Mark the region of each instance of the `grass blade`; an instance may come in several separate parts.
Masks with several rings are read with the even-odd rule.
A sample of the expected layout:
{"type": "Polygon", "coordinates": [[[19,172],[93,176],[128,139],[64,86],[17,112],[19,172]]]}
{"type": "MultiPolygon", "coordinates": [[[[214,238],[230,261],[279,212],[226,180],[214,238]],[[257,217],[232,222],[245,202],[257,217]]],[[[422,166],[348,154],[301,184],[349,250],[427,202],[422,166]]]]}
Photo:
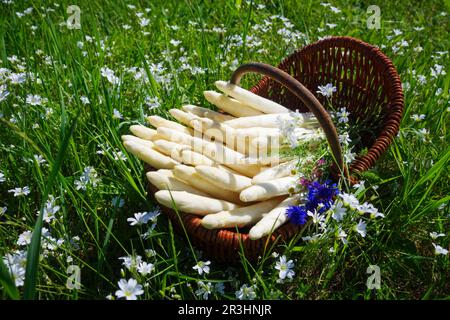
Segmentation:
{"type": "Polygon", "coordinates": [[[19,293],[12,277],[11,276],[7,266],[3,263],[3,258],[1,258],[0,261],[0,282],[2,285],[5,292],[10,298],[14,300],[18,300],[19,298],[19,293]]]}
{"type": "Polygon", "coordinates": [[[41,202],[41,208],[34,228],[30,245],[27,254],[27,260],[25,277],[24,288],[24,293],[23,297],[28,300],[33,299],[35,295],[40,252],[41,242],[41,234],[43,222],[44,207],[48,197],[49,193],[53,186],[60,169],[65,156],[66,156],[69,143],[75,128],[79,114],[79,112],[73,121],[69,131],[64,137],[60,145],[58,154],[49,176],[41,202]]]}

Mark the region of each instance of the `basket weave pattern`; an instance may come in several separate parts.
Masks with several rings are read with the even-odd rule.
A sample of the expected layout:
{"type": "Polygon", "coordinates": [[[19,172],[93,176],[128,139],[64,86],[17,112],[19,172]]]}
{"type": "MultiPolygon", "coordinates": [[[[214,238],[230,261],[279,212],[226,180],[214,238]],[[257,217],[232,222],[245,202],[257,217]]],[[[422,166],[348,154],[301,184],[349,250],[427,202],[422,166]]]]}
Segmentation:
{"type": "MultiPolygon", "coordinates": [[[[334,108],[347,108],[351,115],[350,122],[365,126],[369,129],[360,133],[358,149],[368,148],[367,154],[353,161],[350,166],[350,174],[363,172],[372,167],[380,156],[388,147],[398,132],[403,110],[403,94],[400,79],[391,61],[377,48],[354,38],[346,37],[331,37],[309,45],[295,52],[283,60],[277,67],[292,76],[313,93],[324,106],[326,98],[316,95],[317,86],[331,83],[337,87],[337,92],[333,95],[332,102],[334,108]]],[[[205,255],[218,261],[229,262],[238,260],[241,245],[248,260],[254,260],[277,241],[287,241],[295,235],[299,227],[290,223],[285,224],[273,232],[269,239],[267,237],[257,240],[249,240],[247,229],[240,229],[238,233],[233,229],[208,230],[201,225],[201,217],[191,214],[178,213],[163,206],[162,211],[167,214],[176,229],[182,234],[187,234],[194,246],[204,251],[205,255]]],[[[294,111],[309,112],[309,108],[283,86],[266,75],[250,90],[254,93],[272,100],[294,111]]],[[[149,192],[152,196],[157,189],[149,183],[149,192]]],[[[147,171],[153,168],[147,167],[147,171]]]]}

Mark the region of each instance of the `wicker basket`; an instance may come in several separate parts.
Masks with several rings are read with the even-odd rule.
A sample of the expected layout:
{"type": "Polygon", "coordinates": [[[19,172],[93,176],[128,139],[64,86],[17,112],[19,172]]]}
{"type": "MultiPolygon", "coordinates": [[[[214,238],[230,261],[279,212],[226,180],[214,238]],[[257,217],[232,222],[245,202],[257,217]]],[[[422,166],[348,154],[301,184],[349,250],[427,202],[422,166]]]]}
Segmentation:
{"type": "MultiPolygon", "coordinates": [[[[378,48],[351,37],[331,37],[306,46],[286,58],[279,64],[278,69],[264,64],[252,63],[240,66],[233,74],[230,82],[238,85],[242,74],[256,72],[265,75],[260,82],[251,89],[252,92],[272,100],[292,110],[303,112],[313,112],[323,128],[336,160],[335,173],[342,165],[342,156],[335,127],[330,117],[323,107],[324,98],[314,96],[319,85],[331,83],[337,87],[337,91],[333,96],[333,107],[339,108],[346,107],[353,123],[357,122],[371,129],[360,133],[361,142],[358,148],[367,148],[368,152],[362,157],[358,158],[351,163],[348,175],[351,177],[372,167],[381,154],[386,150],[398,131],[403,109],[403,94],[400,79],[392,63],[378,48]]],[[[191,214],[178,214],[172,210],[164,207],[163,212],[168,215],[178,232],[188,235],[192,243],[198,248],[204,251],[205,256],[221,262],[230,262],[237,261],[242,247],[247,259],[254,260],[275,243],[281,243],[293,237],[300,228],[288,222],[276,230],[270,237],[251,241],[248,236],[248,229],[231,229],[209,230],[201,226],[201,218],[191,214]]],[[[151,195],[156,191],[155,187],[149,184],[149,191],[151,195]]]]}

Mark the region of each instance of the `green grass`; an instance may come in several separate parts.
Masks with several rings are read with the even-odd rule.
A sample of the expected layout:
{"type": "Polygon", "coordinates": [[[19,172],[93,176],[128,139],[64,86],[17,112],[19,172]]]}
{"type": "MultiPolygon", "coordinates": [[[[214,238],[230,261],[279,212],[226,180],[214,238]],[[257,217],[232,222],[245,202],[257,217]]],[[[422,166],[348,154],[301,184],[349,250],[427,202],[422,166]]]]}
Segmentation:
{"type": "MultiPolygon", "coordinates": [[[[117,290],[118,280],[134,277],[144,288],[143,299],[197,298],[197,281],[225,284],[225,294],[214,293],[209,298],[232,299],[243,284],[256,285],[257,298],[309,299],[448,299],[450,295],[449,256],[435,255],[432,242],[449,249],[449,142],[450,72],[449,53],[450,1],[428,1],[414,6],[407,0],[389,4],[381,3],[381,30],[369,30],[366,26],[366,9],[373,1],[332,1],[333,5],[341,9],[341,13],[334,13],[318,1],[267,1],[265,8],[257,8],[258,3],[225,1],[219,5],[208,1],[135,1],[136,9],[129,9],[125,1],[77,1],[81,11],[81,30],[59,25],[68,19],[66,9],[72,2],[63,0],[58,8],[50,1],[15,2],[1,5],[0,22],[0,67],[17,72],[31,72],[34,76],[21,84],[8,84],[9,96],[0,103],[0,171],[6,179],[0,183],[0,207],[8,207],[0,217],[0,256],[28,248],[17,244],[18,235],[39,225],[38,212],[45,205],[47,192],[55,197],[60,209],[51,223],[43,223],[54,239],[41,242],[39,265],[27,265],[37,272],[35,291],[32,277],[25,280],[32,288],[20,285],[17,292],[0,263],[0,298],[76,299],[103,298],[117,290]],[[380,47],[393,61],[405,86],[405,110],[399,135],[374,168],[364,176],[366,190],[364,196],[385,214],[385,218],[370,226],[366,237],[349,236],[347,246],[339,245],[339,240],[329,239],[313,243],[298,240],[275,250],[295,261],[295,276],[292,282],[279,284],[274,258],[269,253],[259,263],[251,264],[243,259],[241,264],[230,266],[212,262],[210,274],[200,276],[192,268],[198,260],[206,260],[180,235],[175,233],[166,217],[160,215],[155,229],[145,241],[139,237],[139,228],[130,226],[126,219],[137,212],[152,210],[156,206],[147,196],[142,163],[132,156],[121,159],[119,151],[126,154],[119,140],[131,124],[145,123],[143,116],[153,114],[169,117],[167,110],[187,103],[205,105],[202,92],[213,87],[214,80],[228,80],[233,69],[244,62],[256,61],[275,65],[295,49],[327,35],[346,35],[356,37],[380,47]],[[155,271],[144,277],[135,270],[124,270],[118,258],[133,254],[142,256],[145,261],[154,263],[155,271]],[[100,180],[96,186],[88,185],[86,190],[77,190],[75,184],[86,166],[94,167],[100,180]],[[66,289],[67,267],[73,264],[81,267],[81,290],[66,289]],[[381,272],[381,290],[369,290],[366,286],[368,265],[379,265],[381,272]],[[278,32],[283,26],[283,21],[273,15],[284,15],[292,24],[291,30],[298,32],[299,38],[291,35],[287,43],[278,32]],[[120,87],[114,86],[101,76],[101,67],[111,68],[122,81],[120,87]],[[26,104],[27,94],[37,94],[49,100],[44,106],[26,104]],[[28,185],[32,193],[16,198],[7,190],[28,185]],[[141,68],[148,78],[145,83],[126,70],[132,67],[141,68]],[[442,65],[447,75],[430,76],[435,64],[442,65]],[[157,98],[161,106],[150,111],[146,97],[157,98]],[[136,12],[142,12],[150,24],[141,28],[136,12]],[[31,7],[35,8],[31,14],[20,17],[15,13],[31,7]],[[429,232],[445,233],[444,237],[432,241],[429,232]],[[409,44],[398,51],[393,46],[405,39],[409,44]],[[425,120],[413,121],[412,114],[425,114],[425,120]],[[156,257],[146,257],[145,249],[155,249],[156,257]],[[124,200],[124,206],[113,205],[115,196],[124,200]],[[77,126],[70,137],[71,124],[78,114],[77,126]],[[123,119],[112,118],[114,108],[123,115],[123,119]],[[33,156],[40,155],[47,161],[40,165],[33,156]],[[183,65],[202,68],[193,72],[184,69],[183,65]],[[82,104],[81,96],[89,97],[90,104],[82,104]],[[417,131],[424,128],[430,132],[424,137],[417,131]],[[65,147],[63,163],[57,154],[65,147]],[[392,29],[401,29],[402,34],[394,36],[392,29]],[[336,245],[338,250],[330,254],[329,248],[336,245]],[[419,45],[424,48],[420,53],[413,49],[419,45]],[[419,75],[424,75],[427,82],[421,83],[419,75]],[[92,42],[87,42],[85,36],[93,36],[92,42]],[[176,47],[171,39],[182,41],[176,47]],[[81,49],[76,45],[80,40],[84,44],[81,49]],[[337,24],[332,29],[326,23],[337,24]],[[45,247],[54,244],[56,249],[45,247]]],[[[243,86],[247,87],[256,82],[256,77],[246,77],[243,86]]]]}

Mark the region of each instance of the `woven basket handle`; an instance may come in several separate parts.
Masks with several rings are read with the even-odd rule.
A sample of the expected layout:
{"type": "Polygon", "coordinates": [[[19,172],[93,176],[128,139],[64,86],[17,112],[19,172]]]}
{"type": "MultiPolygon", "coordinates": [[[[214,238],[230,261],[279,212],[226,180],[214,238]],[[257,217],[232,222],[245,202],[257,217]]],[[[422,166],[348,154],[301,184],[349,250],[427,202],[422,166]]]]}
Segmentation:
{"type": "Polygon", "coordinates": [[[241,77],[246,73],[255,72],[269,77],[286,87],[289,90],[303,102],[318,120],[324,131],[333,154],[335,162],[340,172],[345,172],[344,175],[348,176],[347,172],[343,170],[344,167],[342,153],[336,128],[333,123],[330,116],[325,109],[313,94],[297,80],[287,73],[279,69],[267,64],[254,62],[239,66],[232,75],[230,81],[231,84],[239,85],[241,77]]]}

